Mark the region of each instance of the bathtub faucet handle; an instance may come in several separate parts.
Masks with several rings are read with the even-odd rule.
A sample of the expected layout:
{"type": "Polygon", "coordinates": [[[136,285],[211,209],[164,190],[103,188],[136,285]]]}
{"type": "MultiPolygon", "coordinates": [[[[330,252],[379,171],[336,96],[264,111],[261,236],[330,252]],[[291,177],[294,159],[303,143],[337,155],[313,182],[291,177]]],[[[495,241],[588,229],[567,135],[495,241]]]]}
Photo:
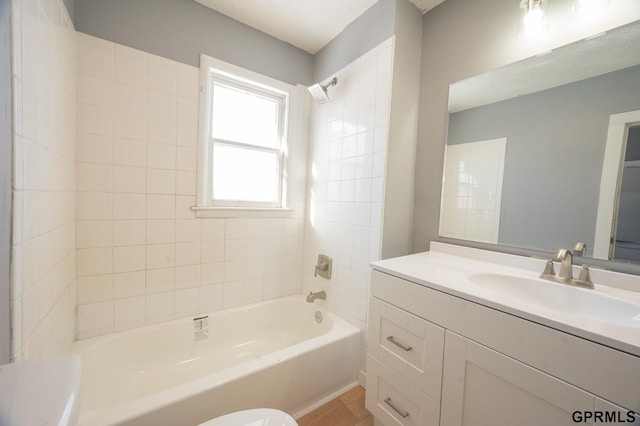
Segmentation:
{"type": "Polygon", "coordinates": [[[321,262],[321,263],[315,266],[315,270],[314,277],[317,277],[318,273],[319,270],[324,272],[328,270],[328,264],[325,262],[321,262]]]}
{"type": "Polygon", "coordinates": [[[331,278],[332,266],[332,259],[325,255],[320,254],[318,257],[317,263],[315,266],[314,277],[317,277],[319,275],[324,278],[329,279],[331,278]]]}

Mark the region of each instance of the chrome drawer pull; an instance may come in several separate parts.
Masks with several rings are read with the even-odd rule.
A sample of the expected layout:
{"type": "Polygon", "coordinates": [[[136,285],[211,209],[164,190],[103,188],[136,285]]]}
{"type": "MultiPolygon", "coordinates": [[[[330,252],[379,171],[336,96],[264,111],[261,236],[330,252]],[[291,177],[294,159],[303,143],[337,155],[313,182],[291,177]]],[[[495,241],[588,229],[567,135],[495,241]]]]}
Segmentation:
{"type": "Polygon", "coordinates": [[[402,349],[407,352],[411,350],[413,349],[411,348],[413,347],[404,345],[396,341],[393,336],[388,336],[387,339],[390,342],[394,344],[402,349]]]}
{"type": "Polygon", "coordinates": [[[402,417],[405,418],[409,416],[409,412],[405,411],[403,412],[396,407],[394,405],[390,397],[388,397],[383,401],[387,404],[402,417]]]}

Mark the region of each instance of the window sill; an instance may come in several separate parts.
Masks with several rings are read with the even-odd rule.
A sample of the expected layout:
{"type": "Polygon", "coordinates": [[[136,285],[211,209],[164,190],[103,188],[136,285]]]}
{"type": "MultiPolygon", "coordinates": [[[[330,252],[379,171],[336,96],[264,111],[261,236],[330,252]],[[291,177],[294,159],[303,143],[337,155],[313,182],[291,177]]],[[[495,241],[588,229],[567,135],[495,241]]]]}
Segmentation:
{"type": "Polygon", "coordinates": [[[239,207],[220,207],[198,206],[194,206],[190,208],[194,211],[197,218],[291,218],[295,210],[287,208],[255,208],[249,207],[245,208],[239,207]]]}

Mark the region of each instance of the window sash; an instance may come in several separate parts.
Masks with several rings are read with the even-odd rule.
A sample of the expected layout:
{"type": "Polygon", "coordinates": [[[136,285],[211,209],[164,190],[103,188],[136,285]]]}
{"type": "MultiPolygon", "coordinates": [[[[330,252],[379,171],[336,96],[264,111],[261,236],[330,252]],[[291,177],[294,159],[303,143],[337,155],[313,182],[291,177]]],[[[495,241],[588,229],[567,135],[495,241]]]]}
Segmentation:
{"type": "MultiPolygon", "coordinates": [[[[255,87],[250,87],[246,84],[229,82],[225,79],[215,76],[212,79],[212,100],[215,105],[216,97],[216,90],[227,90],[239,92],[249,96],[254,96],[275,104],[275,129],[268,130],[275,130],[275,135],[269,135],[267,143],[253,143],[241,137],[249,135],[239,133],[239,139],[226,139],[245,144],[267,147],[279,148],[282,143],[282,130],[283,100],[283,96],[255,87]]],[[[219,136],[214,136],[216,116],[216,108],[213,104],[210,117],[212,125],[211,130],[211,137],[214,139],[225,139],[225,138],[219,136]]]]}
{"type": "Polygon", "coordinates": [[[208,198],[211,205],[215,207],[237,207],[248,208],[252,207],[263,208],[281,208],[285,206],[282,198],[283,186],[284,155],[283,145],[285,126],[285,117],[287,98],[285,94],[256,83],[226,76],[211,68],[210,73],[209,101],[210,105],[208,120],[208,138],[210,146],[208,198]],[[278,154],[277,169],[277,200],[272,202],[249,200],[214,199],[214,148],[216,144],[220,144],[242,148],[274,153],[278,154]],[[231,140],[213,138],[213,105],[216,82],[223,85],[273,100],[277,102],[277,147],[272,147],[231,140]]]}
{"type": "Polygon", "coordinates": [[[212,139],[211,160],[212,167],[210,168],[211,172],[210,182],[211,184],[211,194],[210,198],[213,206],[220,207],[256,207],[273,208],[282,207],[282,191],[283,181],[282,181],[284,162],[284,156],[281,149],[271,148],[236,142],[217,139],[212,139]],[[214,156],[216,145],[221,146],[226,146],[268,153],[276,154],[277,159],[276,164],[277,169],[276,174],[276,200],[272,201],[247,200],[239,199],[230,199],[214,198],[214,190],[215,186],[214,175],[215,171],[213,166],[215,160],[214,156]]]}

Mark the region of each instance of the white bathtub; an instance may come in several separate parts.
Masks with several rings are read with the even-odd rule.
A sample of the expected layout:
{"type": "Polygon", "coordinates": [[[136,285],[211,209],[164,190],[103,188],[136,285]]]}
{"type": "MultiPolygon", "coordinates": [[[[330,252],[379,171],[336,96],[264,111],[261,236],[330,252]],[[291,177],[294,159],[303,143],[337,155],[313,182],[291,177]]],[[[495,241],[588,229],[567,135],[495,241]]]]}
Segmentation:
{"type": "Polygon", "coordinates": [[[242,409],[267,407],[280,409],[296,416],[304,413],[321,402],[356,384],[361,333],[343,320],[313,304],[305,303],[303,296],[294,296],[208,314],[208,338],[196,341],[193,318],[184,319],[75,342],[69,351],[81,356],[83,372],[80,425],[194,425],[224,414],[242,409]],[[316,311],[321,311],[323,318],[321,324],[315,321],[316,311]]]}

